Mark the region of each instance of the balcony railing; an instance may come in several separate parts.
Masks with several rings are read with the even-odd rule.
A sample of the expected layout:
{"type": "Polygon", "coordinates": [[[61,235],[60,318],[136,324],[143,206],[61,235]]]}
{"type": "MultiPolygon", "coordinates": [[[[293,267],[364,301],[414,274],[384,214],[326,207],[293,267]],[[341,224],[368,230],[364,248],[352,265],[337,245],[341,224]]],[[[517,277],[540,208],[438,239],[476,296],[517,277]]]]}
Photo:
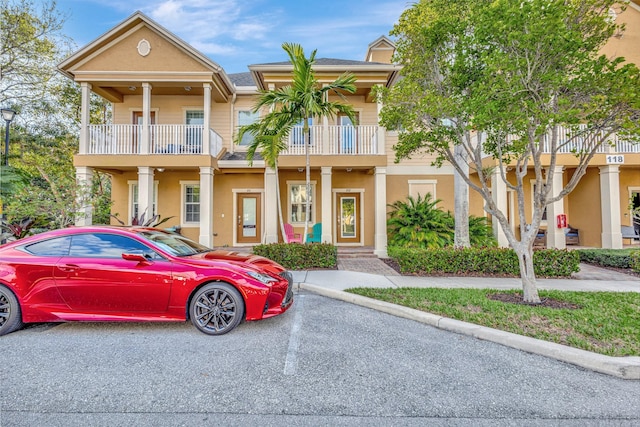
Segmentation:
{"type": "MultiPolygon", "coordinates": [[[[579,132],[585,130],[584,125],[577,130],[560,127],[558,128],[557,147],[556,152],[559,154],[565,154],[578,153],[584,151],[590,151],[592,147],[604,137],[607,137],[606,141],[596,148],[596,153],[614,153],[618,154],[633,153],[640,153],[640,141],[631,141],[620,138],[617,134],[607,136],[604,130],[600,135],[591,136],[588,138],[585,136],[581,136],[579,132]]],[[[551,153],[551,136],[548,135],[542,138],[542,153],[551,153]]],[[[486,142],[486,134],[482,139],[486,142]]],[[[484,156],[490,156],[490,154],[485,153],[484,156]]],[[[512,140],[515,138],[506,138],[512,140]]]]}
{"type": "MultiPolygon", "coordinates": [[[[120,155],[141,154],[141,148],[143,125],[118,124],[116,125],[90,125],[87,152],[80,154],[108,155],[120,155]]],[[[203,145],[203,133],[206,128],[202,125],[149,125],[149,154],[167,154],[171,155],[188,154],[201,154],[205,152],[203,145]]],[[[222,137],[212,129],[208,129],[209,133],[209,153],[214,156],[218,154],[222,148],[222,137]]]]}
{"type": "MultiPolygon", "coordinates": [[[[328,126],[314,125],[309,128],[310,136],[309,153],[313,155],[370,155],[381,154],[378,144],[379,142],[380,128],[377,126],[338,126],[334,125],[328,126]]],[[[305,155],[305,145],[304,134],[302,126],[295,126],[289,136],[288,145],[288,150],[282,153],[284,155],[305,155]]]]}

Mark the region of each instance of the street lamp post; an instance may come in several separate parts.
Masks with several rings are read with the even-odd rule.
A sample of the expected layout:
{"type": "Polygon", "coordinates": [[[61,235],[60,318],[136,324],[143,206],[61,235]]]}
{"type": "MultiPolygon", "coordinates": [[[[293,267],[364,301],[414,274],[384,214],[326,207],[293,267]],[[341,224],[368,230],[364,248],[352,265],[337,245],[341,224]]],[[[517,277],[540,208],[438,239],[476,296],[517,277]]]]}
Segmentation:
{"type": "Polygon", "coordinates": [[[3,118],[6,122],[5,131],[5,135],[4,166],[8,166],[9,148],[9,127],[14,118],[17,113],[11,109],[4,109],[4,108],[0,110],[3,118]]]}

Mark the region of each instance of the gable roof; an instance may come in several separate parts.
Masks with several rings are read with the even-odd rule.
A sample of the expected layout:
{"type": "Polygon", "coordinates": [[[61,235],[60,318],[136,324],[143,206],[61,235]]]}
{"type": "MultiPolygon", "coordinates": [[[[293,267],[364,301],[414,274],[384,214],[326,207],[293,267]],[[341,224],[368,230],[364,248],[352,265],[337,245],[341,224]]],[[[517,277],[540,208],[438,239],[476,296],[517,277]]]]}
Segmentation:
{"type": "Polygon", "coordinates": [[[215,75],[218,75],[220,80],[230,94],[233,92],[233,84],[222,67],[194,48],[189,44],[141,12],[137,11],[122,22],[85,46],[63,61],[58,66],[58,70],[71,79],[75,79],[73,69],[83,61],[90,57],[99,51],[105,49],[122,37],[142,26],[145,26],[162,36],[174,46],[183,52],[209,70],[215,75]]]}

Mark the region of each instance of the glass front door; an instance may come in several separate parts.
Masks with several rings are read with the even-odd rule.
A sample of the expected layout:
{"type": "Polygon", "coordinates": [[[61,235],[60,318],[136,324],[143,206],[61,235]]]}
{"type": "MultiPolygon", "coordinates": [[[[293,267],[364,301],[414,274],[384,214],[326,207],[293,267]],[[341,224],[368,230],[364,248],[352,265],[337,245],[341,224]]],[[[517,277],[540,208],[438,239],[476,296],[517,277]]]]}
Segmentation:
{"type": "Polygon", "coordinates": [[[338,193],[337,197],[338,206],[337,243],[360,243],[361,224],[360,223],[360,193],[338,193]]]}
{"type": "Polygon", "coordinates": [[[261,195],[257,193],[239,193],[237,200],[238,211],[237,220],[237,243],[261,243],[261,195]]]}

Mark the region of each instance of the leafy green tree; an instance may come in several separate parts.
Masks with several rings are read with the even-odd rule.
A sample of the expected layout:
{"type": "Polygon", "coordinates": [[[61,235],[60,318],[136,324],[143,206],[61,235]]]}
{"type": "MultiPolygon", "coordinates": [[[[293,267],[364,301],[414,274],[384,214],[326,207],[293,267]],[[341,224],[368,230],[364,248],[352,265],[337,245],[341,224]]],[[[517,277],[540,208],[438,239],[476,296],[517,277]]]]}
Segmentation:
{"type": "Polygon", "coordinates": [[[0,0],[0,105],[5,107],[9,106],[31,113],[41,109],[50,99],[50,87],[60,81],[56,69],[56,63],[69,49],[69,40],[60,33],[65,21],[63,15],[57,11],[55,1],[46,1],[35,3],[29,0],[0,0]]]}
{"type": "MultiPolygon", "coordinates": [[[[313,68],[316,54],[315,49],[307,59],[302,47],[298,44],[284,42],[282,46],[288,56],[293,67],[291,84],[274,90],[262,91],[254,107],[254,113],[264,108],[270,109],[270,113],[262,119],[264,123],[254,127],[252,133],[258,135],[264,130],[263,137],[258,139],[255,143],[260,146],[267,159],[273,160],[273,155],[282,151],[281,143],[294,126],[302,122],[305,144],[306,170],[306,202],[305,231],[309,225],[311,184],[310,183],[309,120],[313,118],[334,117],[338,114],[344,114],[354,120],[355,113],[351,105],[327,101],[328,93],[334,93],[344,99],[342,92],[354,93],[356,89],[355,84],[355,77],[350,73],[345,73],[329,84],[321,84],[315,76],[313,68]],[[266,149],[269,145],[273,146],[266,149]]],[[[303,238],[306,242],[306,231],[303,238]]]]}
{"type": "Polygon", "coordinates": [[[540,303],[533,266],[533,243],[546,206],[564,198],[575,188],[597,150],[615,133],[624,137],[640,133],[640,74],[637,67],[619,58],[607,58],[598,52],[619,27],[610,17],[609,10],[619,6],[616,0],[462,0],[453,2],[444,0],[421,0],[404,12],[392,33],[397,36],[397,59],[403,66],[403,79],[383,94],[385,106],[382,112],[382,125],[401,129],[395,153],[398,159],[410,157],[421,151],[437,154],[437,165],[447,161],[484,200],[485,210],[497,220],[510,245],[518,255],[525,302],[540,303]],[[495,162],[495,180],[501,180],[516,195],[520,220],[518,240],[508,221],[506,213],[500,210],[492,197],[485,161],[491,159],[495,162]],[[575,153],[575,169],[560,192],[554,184],[554,173],[543,175],[546,167],[553,171],[558,163],[558,153],[575,153]],[[536,176],[532,218],[526,218],[524,181],[530,171],[536,176]],[[559,135],[560,126],[568,127],[571,133],[564,138],[559,135]],[[477,175],[478,181],[472,181],[465,172],[466,167],[477,175]],[[507,166],[513,170],[513,179],[507,178],[507,166]],[[455,149],[463,150],[465,157],[455,156],[455,149]]]}

